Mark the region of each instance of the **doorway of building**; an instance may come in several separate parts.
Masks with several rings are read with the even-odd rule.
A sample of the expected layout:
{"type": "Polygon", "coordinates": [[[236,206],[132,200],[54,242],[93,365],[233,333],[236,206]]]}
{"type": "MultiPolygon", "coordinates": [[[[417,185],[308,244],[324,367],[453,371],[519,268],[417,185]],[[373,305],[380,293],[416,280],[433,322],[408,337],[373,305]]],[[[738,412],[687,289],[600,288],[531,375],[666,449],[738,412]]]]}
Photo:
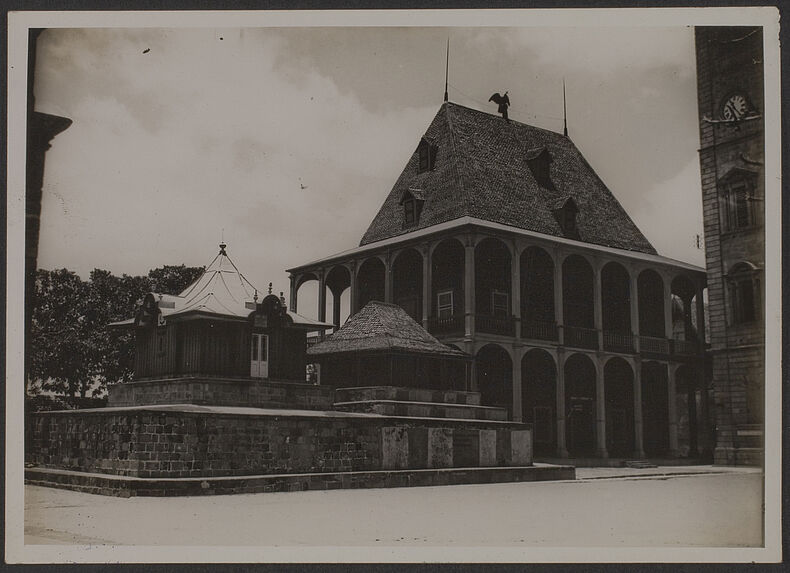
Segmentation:
{"type": "Polygon", "coordinates": [[[251,377],[260,378],[268,378],[269,362],[268,363],[269,338],[267,335],[253,332],[251,346],[251,377]]]}

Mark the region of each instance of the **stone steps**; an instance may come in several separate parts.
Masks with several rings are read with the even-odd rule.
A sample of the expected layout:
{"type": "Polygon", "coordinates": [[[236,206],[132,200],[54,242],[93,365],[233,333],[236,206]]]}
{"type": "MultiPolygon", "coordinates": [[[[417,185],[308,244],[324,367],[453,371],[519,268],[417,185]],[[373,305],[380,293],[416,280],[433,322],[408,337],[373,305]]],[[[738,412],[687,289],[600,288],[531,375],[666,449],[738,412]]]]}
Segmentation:
{"type": "Polygon", "coordinates": [[[507,421],[507,410],[503,408],[476,405],[428,402],[385,400],[359,400],[361,401],[337,402],[333,405],[336,411],[372,413],[390,416],[417,417],[443,418],[496,421],[507,421]]]}
{"type": "Polygon", "coordinates": [[[454,404],[480,406],[480,392],[474,392],[451,390],[441,390],[387,386],[368,386],[364,387],[348,387],[335,389],[335,403],[373,401],[426,402],[448,404],[454,404]]]}

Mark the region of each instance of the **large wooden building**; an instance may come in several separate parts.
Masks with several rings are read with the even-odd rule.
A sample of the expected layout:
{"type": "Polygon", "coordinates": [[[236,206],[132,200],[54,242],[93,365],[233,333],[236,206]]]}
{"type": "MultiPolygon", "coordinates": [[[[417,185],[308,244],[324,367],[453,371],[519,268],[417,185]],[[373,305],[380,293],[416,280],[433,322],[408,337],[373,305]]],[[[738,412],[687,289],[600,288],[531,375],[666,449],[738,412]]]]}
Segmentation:
{"type": "Polygon", "coordinates": [[[764,283],[765,248],[764,200],[763,35],[760,27],[700,27],[695,29],[696,39],[700,142],[700,159],[709,301],[712,376],[716,405],[716,435],[715,462],[725,464],[760,464],[762,459],[765,392],[764,339],[765,334],[764,283]]]}
{"type": "Polygon", "coordinates": [[[481,391],[484,405],[506,407],[514,421],[533,422],[535,450],[542,454],[579,457],[696,455],[701,448],[710,446],[704,381],[704,330],[703,293],[707,283],[703,269],[659,255],[567,136],[446,102],[440,109],[356,249],[290,269],[292,311],[296,312],[299,287],[308,281],[318,281],[318,319],[325,320],[327,291],[333,295],[333,324],[340,326],[340,296],[349,288],[352,315],[374,299],[399,305],[434,336],[474,357],[471,389],[481,391]]]}

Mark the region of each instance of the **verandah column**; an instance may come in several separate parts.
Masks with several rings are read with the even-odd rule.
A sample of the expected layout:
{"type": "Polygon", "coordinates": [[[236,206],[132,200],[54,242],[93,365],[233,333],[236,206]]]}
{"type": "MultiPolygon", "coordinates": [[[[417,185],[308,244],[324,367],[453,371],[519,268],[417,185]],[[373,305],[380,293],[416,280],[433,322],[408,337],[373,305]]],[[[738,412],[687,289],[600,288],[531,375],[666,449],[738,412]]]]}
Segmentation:
{"type": "Polygon", "coordinates": [[[336,332],[340,326],[341,304],[341,293],[336,292],[334,289],[330,289],[332,292],[333,301],[332,314],[333,315],[332,322],[335,326],[332,332],[336,332]]]}
{"type": "Polygon", "coordinates": [[[358,310],[358,296],[357,273],[358,266],[357,261],[352,260],[349,264],[349,268],[351,280],[350,289],[350,315],[354,315],[358,310]]]}
{"type": "Polygon", "coordinates": [[[594,263],[594,281],[593,286],[594,308],[594,327],[596,331],[597,341],[597,349],[601,350],[603,347],[602,307],[601,282],[601,266],[599,261],[595,260],[594,263]]]}
{"type": "Polygon", "coordinates": [[[290,310],[295,313],[297,312],[297,297],[296,280],[296,276],[290,273],[289,278],[290,279],[289,308],[290,310]]]}
{"type": "Polygon", "coordinates": [[[667,363],[667,383],[668,415],[669,445],[669,455],[673,457],[678,456],[678,431],[677,414],[676,391],[676,370],[671,363],[667,363]]]}
{"type": "Polygon", "coordinates": [[[557,355],[556,380],[556,421],[557,443],[557,455],[562,458],[568,458],[568,453],[566,445],[565,420],[565,390],[564,367],[564,351],[558,348],[557,355]]]}
{"type": "Polygon", "coordinates": [[[475,246],[473,237],[470,235],[465,238],[464,296],[465,336],[465,338],[472,338],[475,328],[474,321],[475,305],[475,246]]]}
{"type": "Polygon", "coordinates": [[[634,365],[634,420],[635,442],[635,449],[634,456],[637,458],[645,458],[643,442],[643,425],[642,402],[642,375],[641,360],[637,358],[634,365]]]}
{"type": "Polygon", "coordinates": [[[640,351],[640,339],[639,316],[638,280],[638,269],[629,268],[629,275],[630,319],[634,350],[637,355],[640,351]]]}
{"type": "Polygon", "coordinates": [[[553,283],[554,291],[554,301],[555,319],[558,336],[558,342],[560,345],[564,344],[564,336],[563,287],[563,278],[562,269],[563,255],[561,251],[557,250],[554,254],[554,279],[553,283]]]}
{"type": "Polygon", "coordinates": [[[511,286],[512,296],[512,314],[514,318],[514,322],[515,336],[517,339],[521,338],[521,275],[520,271],[521,269],[519,251],[517,242],[514,240],[512,243],[513,251],[511,259],[511,272],[512,282],[511,286]]]}
{"type": "Polygon", "coordinates": [[[427,331],[429,325],[431,302],[431,290],[432,278],[431,271],[432,267],[431,262],[431,248],[430,244],[424,244],[421,249],[423,257],[422,276],[423,280],[422,289],[422,325],[427,331]]]}
{"type": "MultiPolygon", "coordinates": [[[[326,322],[326,274],[325,269],[320,269],[318,272],[318,281],[319,285],[318,296],[318,320],[321,322],[326,322]]],[[[320,336],[323,341],[326,331],[322,330],[320,336]]]]}
{"type": "MultiPolygon", "coordinates": [[[[514,344],[512,356],[512,387],[513,421],[518,422],[523,422],[522,395],[522,364],[520,346],[518,349],[514,344]]],[[[534,440],[534,427],[533,429],[533,442],[534,440]]]]}
{"type": "Polygon", "coordinates": [[[673,339],[672,301],[671,288],[671,278],[662,274],[663,287],[664,315],[664,325],[665,337],[669,340],[673,339]]]}
{"type": "Polygon", "coordinates": [[[598,457],[604,458],[608,458],[608,453],[606,443],[605,392],[603,370],[603,366],[600,358],[596,356],[594,359],[596,374],[596,453],[598,457]]]}

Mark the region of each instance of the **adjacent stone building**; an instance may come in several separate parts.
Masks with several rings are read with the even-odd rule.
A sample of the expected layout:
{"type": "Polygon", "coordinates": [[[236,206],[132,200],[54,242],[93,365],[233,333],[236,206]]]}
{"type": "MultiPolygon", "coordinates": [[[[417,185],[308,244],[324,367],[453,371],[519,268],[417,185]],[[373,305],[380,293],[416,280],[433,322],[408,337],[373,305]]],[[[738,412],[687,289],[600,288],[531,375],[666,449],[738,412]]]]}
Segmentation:
{"type": "Polygon", "coordinates": [[[434,336],[474,357],[470,389],[481,392],[483,405],[505,408],[511,420],[533,423],[536,453],[580,457],[695,456],[709,441],[704,376],[704,338],[703,293],[707,283],[703,269],[659,255],[567,136],[446,102],[440,108],[357,248],[291,269],[291,311],[297,310],[298,289],[307,281],[318,281],[318,319],[325,320],[327,289],[333,296],[333,324],[340,326],[340,296],[349,288],[352,315],[374,299],[399,305],[434,336]]]}
{"type": "Polygon", "coordinates": [[[764,414],[764,316],[764,275],[765,253],[764,208],[763,37],[760,27],[696,27],[701,174],[704,221],[716,431],[715,462],[723,464],[761,464],[764,414]]]}

